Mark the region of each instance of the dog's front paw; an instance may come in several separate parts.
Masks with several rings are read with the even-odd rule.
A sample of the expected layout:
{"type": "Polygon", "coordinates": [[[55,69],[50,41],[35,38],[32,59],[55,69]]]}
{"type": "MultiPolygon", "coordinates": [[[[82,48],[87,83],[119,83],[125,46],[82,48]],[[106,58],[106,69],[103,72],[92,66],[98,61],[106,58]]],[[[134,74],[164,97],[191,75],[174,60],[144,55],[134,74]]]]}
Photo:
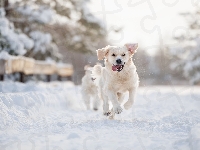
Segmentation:
{"type": "Polygon", "coordinates": [[[112,115],[111,114],[111,112],[109,110],[108,112],[104,112],[103,115],[108,116],[112,115]]]}
{"type": "Polygon", "coordinates": [[[96,111],[99,109],[95,107],[94,106],[93,110],[96,111]]]}
{"type": "Polygon", "coordinates": [[[119,114],[124,110],[120,107],[122,106],[117,106],[113,108],[115,113],[118,114],[119,114]]]}
{"type": "Polygon", "coordinates": [[[133,102],[128,100],[124,105],[124,108],[127,110],[131,108],[133,104],[133,102]]]}

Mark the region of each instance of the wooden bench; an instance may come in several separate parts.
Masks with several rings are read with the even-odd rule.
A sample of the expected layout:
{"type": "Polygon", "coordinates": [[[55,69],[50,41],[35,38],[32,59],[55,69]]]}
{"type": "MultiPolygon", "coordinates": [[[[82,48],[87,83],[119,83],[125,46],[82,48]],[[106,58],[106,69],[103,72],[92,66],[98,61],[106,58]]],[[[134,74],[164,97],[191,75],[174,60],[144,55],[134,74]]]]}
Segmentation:
{"type": "Polygon", "coordinates": [[[47,81],[51,81],[51,75],[57,74],[59,80],[60,80],[64,77],[66,77],[71,80],[71,79],[73,72],[73,66],[69,64],[63,64],[65,63],[59,64],[61,63],[57,64],[53,62],[50,62],[35,60],[31,58],[20,56],[10,56],[9,59],[0,59],[0,80],[4,80],[4,74],[9,74],[20,73],[20,81],[23,82],[24,82],[24,76],[33,75],[46,75],[47,77],[47,81]]]}
{"type": "Polygon", "coordinates": [[[72,75],[74,71],[73,70],[73,66],[69,64],[57,64],[56,70],[57,68],[56,72],[57,71],[58,78],[59,82],[60,80],[61,82],[63,77],[67,77],[69,79],[67,80],[72,80],[72,75]]]}

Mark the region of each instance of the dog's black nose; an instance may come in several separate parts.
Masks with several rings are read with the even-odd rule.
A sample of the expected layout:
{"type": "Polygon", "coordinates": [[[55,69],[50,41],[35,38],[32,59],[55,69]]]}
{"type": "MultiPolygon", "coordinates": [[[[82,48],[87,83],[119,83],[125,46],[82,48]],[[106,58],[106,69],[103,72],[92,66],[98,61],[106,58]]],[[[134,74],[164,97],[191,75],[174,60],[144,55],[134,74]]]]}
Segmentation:
{"type": "Polygon", "coordinates": [[[121,64],[122,63],[121,59],[117,59],[116,62],[117,64],[121,64]]]}

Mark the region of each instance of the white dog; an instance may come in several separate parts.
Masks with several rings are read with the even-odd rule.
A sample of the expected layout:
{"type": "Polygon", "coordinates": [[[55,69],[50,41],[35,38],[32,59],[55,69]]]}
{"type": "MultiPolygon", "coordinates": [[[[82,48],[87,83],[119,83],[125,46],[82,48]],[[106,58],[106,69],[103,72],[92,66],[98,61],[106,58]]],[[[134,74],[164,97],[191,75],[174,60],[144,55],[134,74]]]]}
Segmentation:
{"type": "Polygon", "coordinates": [[[92,71],[92,67],[86,66],[85,67],[85,74],[82,79],[82,96],[86,106],[89,111],[90,107],[90,101],[92,98],[93,102],[93,108],[95,111],[98,110],[100,104],[100,100],[98,96],[97,86],[94,83],[95,77],[94,79],[91,75],[92,71]]]}
{"type": "Polygon", "coordinates": [[[99,93],[101,97],[103,100],[103,107],[104,115],[110,116],[111,115],[111,111],[109,109],[109,99],[112,103],[113,107],[112,111],[114,116],[114,113],[119,114],[122,112],[122,108],[120,105],[124,98],[124,94],[127,90],[129,93],[129,97],[128,101],[124,104],[124,108],[127,109],[131,108],[133,104],[137,88],[138,88],[139,83],[139,79],[138,75],[136,71],[136,67],[132,61],[132,57],[136,51],[138,47],[138,44],[125,44],[125,45],[121,47],[113,46],[106,46],[105,48],[99,49],[97,51],[97,55],[99,60],[100,60],[104,59],[105,67],[103,67],[99,65],[95,65],[92,72],[93,76],[93,77],[97,78],[95,82],[97,82],[99,93]]]}

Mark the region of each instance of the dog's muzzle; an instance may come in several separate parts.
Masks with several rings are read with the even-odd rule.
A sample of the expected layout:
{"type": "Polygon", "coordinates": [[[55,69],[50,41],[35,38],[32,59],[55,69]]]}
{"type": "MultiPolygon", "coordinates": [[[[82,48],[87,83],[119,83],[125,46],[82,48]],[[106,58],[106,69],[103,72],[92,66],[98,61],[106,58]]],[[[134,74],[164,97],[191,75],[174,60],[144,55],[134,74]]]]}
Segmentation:
{"type": "Polygon", "coordinates": [[[91,77],[93,78],[90,79],[94,82],[96,78],[91,77]]]}
{"type": "Polygon", "coordinates": [[[112,68],[113,71],[118,71],[119,72],[123,69],[124,65],[120,64],[116,65],[113,65],[112,68]]]}

